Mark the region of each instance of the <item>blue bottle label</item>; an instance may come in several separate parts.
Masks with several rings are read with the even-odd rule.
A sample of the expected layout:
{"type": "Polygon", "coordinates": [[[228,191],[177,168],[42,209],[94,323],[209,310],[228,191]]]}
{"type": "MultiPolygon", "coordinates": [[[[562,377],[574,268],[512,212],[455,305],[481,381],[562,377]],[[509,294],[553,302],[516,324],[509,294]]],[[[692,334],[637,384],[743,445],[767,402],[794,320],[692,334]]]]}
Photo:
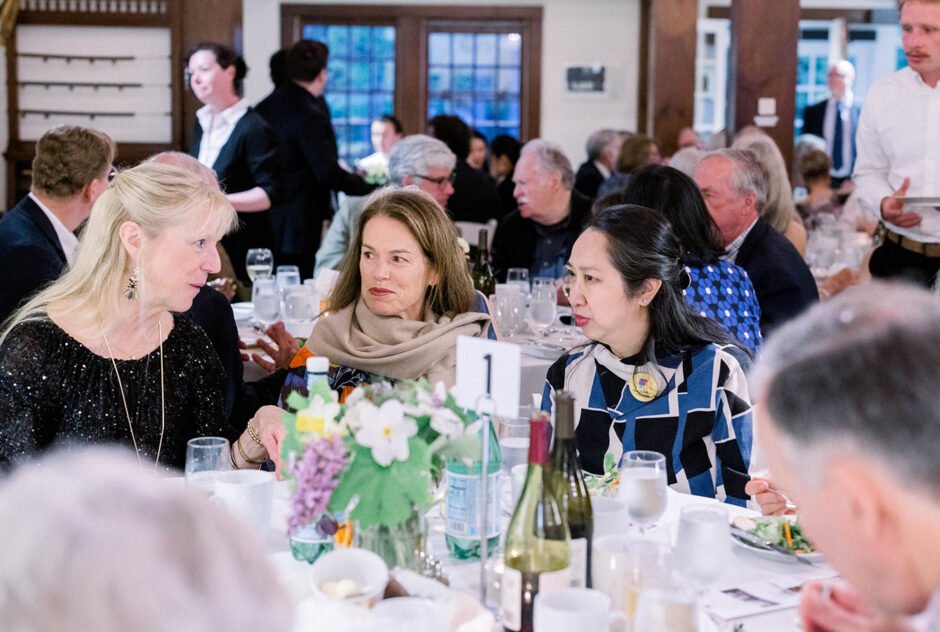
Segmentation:
{"type": "MultiPolygon", "coordinates": [[[[480,475],[456,474],[449,470],[445,470],[448,488],[447,503],[447,515],[445,525],[446,534],[453,537],[466,538],[479,538],[481,534],[480,521],[480,512],[482,503],[480,475]]],[[[487,538],[500,534],[500,473],[498,471],[487,476],[488,497],[487,516],[487,538]]]]}

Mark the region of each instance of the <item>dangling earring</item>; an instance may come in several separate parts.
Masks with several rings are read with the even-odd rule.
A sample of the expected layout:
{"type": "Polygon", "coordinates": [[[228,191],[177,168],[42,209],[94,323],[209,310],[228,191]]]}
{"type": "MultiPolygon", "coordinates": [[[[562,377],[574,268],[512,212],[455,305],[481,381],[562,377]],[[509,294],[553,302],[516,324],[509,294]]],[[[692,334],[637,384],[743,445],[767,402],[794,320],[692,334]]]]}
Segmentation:
{"type": "Polygon", "coordinates": [[[137,288],[138,290],[138,273],[136,265],[134,271],[129,278],[127,285],[122,294],[127,300],[136,300],[138,296],[137,288]]]}

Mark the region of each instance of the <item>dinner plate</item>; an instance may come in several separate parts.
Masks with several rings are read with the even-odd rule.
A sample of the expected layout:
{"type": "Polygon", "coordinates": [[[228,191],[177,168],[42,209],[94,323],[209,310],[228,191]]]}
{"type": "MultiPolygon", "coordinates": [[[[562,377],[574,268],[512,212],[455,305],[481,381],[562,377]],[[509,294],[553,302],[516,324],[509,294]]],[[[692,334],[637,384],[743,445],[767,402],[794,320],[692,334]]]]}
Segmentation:
{"type": "Polygon", "coordinates": [[[536,344],[531,344],[521,343],[521,354],[541,359],[556,360],[567,352],[564,348],[553,344],[542,342],[536,344]]]}
{"type": "MultiPolygon", "coordinates": [[[[776,551],[748,541],[740,537],[731,530],[729,535],[735,544],[742,548],[766,557],[781,560],[789,560],[795,562],[797,561],[790,555],[776,551]]],[[[796,553],[798,557],[811,562],[819,561],[823,559],[823,554],[816,552],[811,553],[796,553]]],[[[738,526],[746,530],[750,530],[740,523],[738,526]]]]}

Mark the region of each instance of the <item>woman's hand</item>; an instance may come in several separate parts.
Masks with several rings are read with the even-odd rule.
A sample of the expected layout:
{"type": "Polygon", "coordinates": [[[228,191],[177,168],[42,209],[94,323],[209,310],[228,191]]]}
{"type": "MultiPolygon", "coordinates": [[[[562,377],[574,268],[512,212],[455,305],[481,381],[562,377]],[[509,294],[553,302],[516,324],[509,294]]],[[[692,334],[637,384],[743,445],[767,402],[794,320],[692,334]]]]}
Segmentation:
{"type": "Polygon", "coordinates": [[[280,445],[286,434],[286,430],[282,424],[281,417],[284,411],[276,406],[268,405],[259,409],[250,422],[260,437],[262,443],[267,451],[268,457],[274,462],[278,480],[282,479],[281,474],[282,464],[280,445]]]}
{"type": "Polygon", "coordinates": [[[767,515],[780,515],[791,514],[795,512],[786,496],[781,492],[773,488],[770,480],[762,478],[753,478],[745,485],[745,492],[752,497],[755,502],[760,506],[762,514],[767,515]]]}
{"type": "Polygon", "coordinates": [[[269,326],[265,331],[266,335],[274,341],[273,345],[260,338],[258,339],[257,344],[273,361],[265,359],[262,355],[255,353],[251,355],[252,360],[270,374],[279,369],[288,369],[294,357],[300,350],[297,339],[286,330],[284,323],[279,321],[269,326]]]}
{"type": "Polygon", "coordinates": [[[809,582],[803,586],[800,597],[799,612],[805,632],[914,632],[914,628],[904,621],[896,619],[890,619],[879,614],[865,602],[864,597],[848,583],[842,582],[809,582]]]}

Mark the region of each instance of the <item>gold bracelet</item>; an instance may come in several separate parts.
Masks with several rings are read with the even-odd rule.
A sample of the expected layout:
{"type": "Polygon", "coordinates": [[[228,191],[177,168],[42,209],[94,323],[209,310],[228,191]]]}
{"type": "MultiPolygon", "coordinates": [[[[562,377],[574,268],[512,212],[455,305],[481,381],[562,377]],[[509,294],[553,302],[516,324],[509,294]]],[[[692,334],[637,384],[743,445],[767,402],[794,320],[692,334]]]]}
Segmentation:
{"type": "Polygon", "coordinates": [[[252,424],[252,420],[249,420],[247,426],[247,431],[250,437],[258,446],[266,449],[260,438],[259,433],[253,428],[252,424]]]}
{"type": "Polygon", "coordinates": [[[243,461],[250,465],[255,465],[253,466],[261,465],[265,460],[254,460],[248,457],[241,444],[240,437],[236,440],[236,446],[243,461]]]}

